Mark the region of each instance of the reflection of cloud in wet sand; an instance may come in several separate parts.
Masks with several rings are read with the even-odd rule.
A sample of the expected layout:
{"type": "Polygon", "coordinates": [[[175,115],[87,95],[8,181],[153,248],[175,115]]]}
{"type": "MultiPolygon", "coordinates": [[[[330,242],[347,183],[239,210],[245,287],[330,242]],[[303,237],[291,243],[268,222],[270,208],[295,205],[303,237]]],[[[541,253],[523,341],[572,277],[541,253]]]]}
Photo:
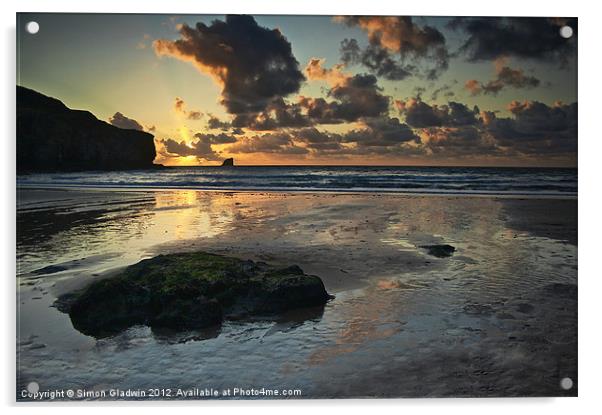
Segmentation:
{"type": "Polygon", "coordinates": [[[334,344],[316,350],[309,357],[309,364],[318,365],[338,356],[357,351],[363,344],[373,341],[390,337],[400,332],[406,323],[398,318],[406,313],[403,303],[394,300],[386,290],[397,289],[401,287],[413,287],[394,280],[379,280],[376,285],[365,289],[365,296],[354,298],[337,305],[337,313],[343,321],[337,322],[343,326],[338,332],[334,344]]]}
{"type": "Polygon", "coordinates": [[[227,386],[233,383],[298,384],[311,396],[363,396],[368,393],[391,396],[491,395],[502,389],[510,394],[557,394],[559,367],[564,376],[576,376],[575,302],[541,288],[555,282],[562,291],[576,283],[576,246],[566,242],[577,231],[572,218],[577,201],[553,202],[554,217],[546,212],[553,203],[546,200],[506,200],[490,198],[359,195],[248,193],[163,190],[154,192],[60,191],[24,192],[19,195],[19,264],[28,270],[45,270],[20,289],[21,382],[26,386],[30,379],[57,388],[75,380],[83,386],[111,382],[116,388],[141,377],[174,385],[204,378],[227,386]],[[285,316],[277,321],[246,321],[223,325],[221,332],[189,333],[180,337],[139,327],[96,347],[73,330],[66,316],[49,307],[54,292],[68,291],[66,282],[50,289],[57,279],[83,283],[88,277],[162,252],[202,250],[286,265],[297,264],[306,272],[320,276],[335,298],[322,313],[285,316]],[[436,243],[448,243],[457,248],[452,257],[438,260],[417,247],[436,243]],[[32,339],[46,348],[31,348],[32,339]],[[66,363],[57,373],[56,362],[66,363]],[[43,243],[34,243],[42,235],[46,236],[43,243]]]}
{"type": "Polygon", "coordinates": [[[425,284],[421,284],[402,282],[398,280],[394,279],[381,279],[377,281],[376,285],[379,289],[383,290],[402,289],[411,289],[420,288],[426,286],[425,284]]]}

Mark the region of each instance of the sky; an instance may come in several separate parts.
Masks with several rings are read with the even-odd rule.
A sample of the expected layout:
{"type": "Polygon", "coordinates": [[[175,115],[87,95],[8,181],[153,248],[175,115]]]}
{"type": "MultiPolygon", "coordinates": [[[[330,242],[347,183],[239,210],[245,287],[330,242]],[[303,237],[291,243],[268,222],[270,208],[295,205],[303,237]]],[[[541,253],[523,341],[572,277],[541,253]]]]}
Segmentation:
{"type": "Polygon", "coordinates": [[[385,16],[247,16],[92,14],[24,14],[18,14],[18,84],[62,100],[70,108],[88,110],[100,119],[119,127],[143,130],[153,134],[157,151],[155,162],[167,165],[215,165],[232,156],[239,165],[339,165],[577,166],[577,21],[569,18],[476,18],[385,16]],[[24,31],[28,21],[38,21],[41,30],[34,35],[24,31]],[[560,36],[560,28],[568,24],[574,31],[569,39],[560,36]]]}

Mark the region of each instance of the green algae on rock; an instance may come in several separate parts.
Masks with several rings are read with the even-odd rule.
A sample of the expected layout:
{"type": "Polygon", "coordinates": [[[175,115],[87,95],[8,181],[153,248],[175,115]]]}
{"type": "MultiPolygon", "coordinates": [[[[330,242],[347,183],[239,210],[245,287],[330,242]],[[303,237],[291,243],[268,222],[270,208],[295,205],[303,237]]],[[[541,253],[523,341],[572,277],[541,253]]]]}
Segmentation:
{"type": "Polygon", "coordinates": [[[94,282],[82,291],[61,297],[56,303],[59,309],[68,313],[75,328],[84,334],[101,337],[115,333],[134,325],[145,324],[154,327],[164,327],[179,330],[195,329],[219,325],[223,319],[252,315],[266,315],[284,312],[292,309],[324,305],[331,297],[326,291],[323,282],[319,277],[305,274],[297,265],[284,268],[278,268],[262,262],[257,262],[202,252],[161,255],[127,267],[120,275],[94,282]]]}

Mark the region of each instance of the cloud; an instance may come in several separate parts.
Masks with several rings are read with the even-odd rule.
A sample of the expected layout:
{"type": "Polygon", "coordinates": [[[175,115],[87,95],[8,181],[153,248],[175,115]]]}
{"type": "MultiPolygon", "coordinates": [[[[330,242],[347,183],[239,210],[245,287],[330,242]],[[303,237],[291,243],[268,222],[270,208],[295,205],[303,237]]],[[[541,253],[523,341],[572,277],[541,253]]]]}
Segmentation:
{"type": "Polygon", "coordinates": [[[292,133],[296,141],[300,141],[314,154],[318,156],[328,155],[338,157],[376,155],[402,155],[409,156],[423,153],[423,150],[419,147],[420,139],[406,124],[400,123],[397,118],[379,117],[362,120],[359,127],[342,134],[325,131],[320,131],[314,127],[305,128],[292,133]]]}
{"type": "Polygon", "coordinates": [[[453,29],[464,31],[468,35],[459,52],[465,54],[470,61],[494,60],[499,58],[512,57],[550,62],[559,62],[565,66],[573,56],[576,50],[577,19],[562,19],[554,18],[532,17],[525,18],[519,17],[506,18],[492,17],[461,17],[453,20],[448,26],[453,29]],[[569,40],[559,36],[559,28],[566,24],[570,25],[573,29],[574,34],[569,40]]]}
{"type": "Polygon", "coordinates": [[[454,158],[470,156],[474,156],[478,157],[486,155],[491,156],[501,155],[500,150],[494,141],[477,126],[469,125],[468,126],[452,127],[440,127],[423,129],[420,133],[425,148],[431,156],[441,158],[454,158]]]}
{"type": "Polygon", "coordinates": [[[396,61],[388,50],[376,45],[371,44],[364,49],[361,49],[356,39],[344,39],[340,45],[341,61],[346,65],[355,65],[360,64],[367,68],[373,73],[378,76],[390,80],[402,80],[412,75],[413,66],[409,65],[405,65],[396,61]]]}
{"type": "Polygon", "coordinates": [[[303,112],[303,108],[298,104],[288,104],[281,98],[273,100],[264,111],[257,113],[235,115],[232,125],[238,128],[244,127],[253,130],[261,131],[274,130],[280,128],[301,127],[310,125],[313,122],[303,112]]]}
{"type": "Polygon", "coordinates": [[[465,89],[469,91],[471,95],[478,95],[481,91],[481,86],[480,82],[475,79],[470,79],[465,82],[465,89]]]}
{"type": "Polygon", "coordinates": [[[352,130],[344,135],[343,141],[356,143],[358,147],[383,147],[398,146],[404,143],[411,142],[419,143],[420,139],[408,125],[400,122],[398,118],[381,117],[377,118],[366,119],[362,121],[363,127],[352,130]]]}
{"type": "Polygon", "coordinates": [[[405,121],[420,138],[420,146],[430,157],[454,159],[456,157],[534,158],[541,160],[543,155],[558,157],[565,161],[575,159],[577,147],[577,103],[565,104],[558,102],[550,106],[536,101],[513,101],[508,105],[509,117],[500,117],[493,111],[480,111],[478,107],[471,109],[465,104],[451,101],[444,105],[430,105],[419,99],[412,98],[405,101],[395,100],[395,105],[400,113],[405,116],[405,121]]]}
{"type": "Polygon", "coordinates": [[[434,90],[431,94],[431,100],[436,101],[439,97],[439,95],[442,95],[447,98],[451,98],[451,97],[455,96],[455,92],[453,91],[451,86],[447,84],[445,84],[440,87],[434,90]]]}
{"type": "Polygon", "coordinates": [[[441,126],[453,127],[470,125],[474,125],[479,122],[478,118],[479,112],[478,106],[471,109],[464,104],[452,101],[445,105],[429,105],[421,100],[416,98],[412,98],[406,101],[395,100],[395,105],[401,115],[405,115],[406,121],[410,126],[417,128],[421,128],[441,126]]]}
{"type": "Polygon", "coordinates": [[[487,113],[483,120],[486,130],[495,138],[499,145],[522,153],[543,155],[544,154],[572,153],[576,156],[577,144],[577,103],[568,104],[556,103],[552,107],[537,101],[513,101],[507,106],[513,117],[507,118],[499,118],[493,113],[487,113]]]}
{"type": "Polygon", "coordinates": [[[268,153],[291,154],[303,155],[309,153],[307,149],[299,146],[294,143],[293,138],[289,132],[277,132],[275,133],[270,133],[243,138],[238,142],[227,148],[227,151],[231,153],[268,153]]]}
{"type": "Polygon", "coordinates": [[[133,119],[127,117],[120,112],[116,112],[114,115],[109,118],[109,123],[114,126],[124,129],[130,129],[142,131],[145,129],[140,123],[133,119]]]}
{"type": "Polygon", "coordinates": [[[191,120],[199,120],[201,119],[203,114],[199,111],[191,110],[192,111],[188,111],[187,118],[191,120]]]}
{"type": "Polygon", "coordinates": [[[542,159],[543,155],[562,157],[566,160],[575,160],[577,147],[577,103],[569,104],[556,103],[550,106],[536,101],[513,101],[507,106],[511,117],[500,117],[493,111],[481,111],[476,107],[471,110],[465,104],[452,102],[442,106],[430,105],[415,99],[405,101],[395,101],[400,113],[405,114],[407,122],[421,139],[421,146],[430,157],[454,159],[460,157],[502,157],[513,159],[522,157],[542,159]]]}
{"type": "Polygon", "coordinates": [[[381,156],[390,157],[399,156],[448,161],[493,159],[510,161],[522,158],[541,160],[543,155],[549,156],[551,160],[575,160],[577,144],[577,104],[557,103],[550,105],[535,101],[512,101],[508,106],[509,117],[500,117],[498,113],[471,108],[462,103],[451,101],[444,105],[429,104],[415,98],[404,101],[395,101],[395,105],[406,121],[384,115],[373,117],[363,117],[356,120],[356,127],[344,132],[321,130],[313,126],[287,128],[278,131],[247,136],[224,132],[218,134],[198,133],[193,136],[197,140],[191,144],[168,139],[162,140],[166,156],[195,156],[200,160],[217,161],[224,158],[222,152],[215,150],[214,145],[227,145],[221,148],[226,154],[255,153],[298,155],[304,157],[334,156],[338,157],[381,156]]]}
{"type": "Polygon", "coordinates": [[[325,59],[315,58],[311,58],[306,66],[304,71],[308,80],[324,80],[332,87],[346,83],[351,76],[343,71],[344,64],[338,64],[331,68],[324,68],[325,59]]]}
{"type": "Polygon", "coordinates": [[[181,114],[190,120],[200,120],[204,114],[200,111],[196,110],[186,110],[186,104],[182,98],[176,97],[174,103],[174,109],[177,113],[181,114]]]}
{"type": "Polygon", "coordinates": [[[410,16],[345,16],[334,19],[349,26],[359,27],[368,34],[369,46],[362,50],[355,39],[345,39],[341,44],[341,56],[344,63],[351,64],[361,64],[370,69],[373,73],[391,80],[400,80],[412,74],[416,74],[420,63],[428,62],[427,66],[421,72],[425,73],[428,79],[435,79],[448,68],[449,56],[446,46],[446,39],[440,31],[432,26],[416,24],[410,16]],[[395,60],[395,55],[400,60],[395,60]]]}
{"type": "Polygon", "coordinates": [[[219,129],[226,130],[232,127],[231,123],[229,122],[223,121],[221,120],[217,117],[211,114],[208,114],[207,128],[212,129],[219,129]]]}
{"type": "Polygon", "coordinates": [[[194,156],[199,160],[214,161],[218,161],[222,159],[222,157],[212,149],[211,143],[201,140],[198,141],[189,145],[184,141],[178,142],[172,139],[168,138],[160,141],[165,146],[165,151],[169,154],[163,154],[169,157],[178,156],[185,157],[190,156],[194,156]]]}
{"type": "Polygon", "coordinates": [[[501,83],[506,86],[511,86],[515,88],[532,88],[537,87],[540,83],[539,79],[532,76],[528,76],[524,74],[523,70],[517,69],[513,69],[507,66],[503,66],[497,73],[497,82],[501,83]]]}
{"type": "Polygon", "coordinates": [[[325,131],[320,131],[314,127],[303,128],[291,133],[295,141],[304,143],[305,147],[317,155],[322,155],[326,154],[339,156],[356,155],[397,153],[401,154],[405,152],[409,154],[414,152],[421,139],[413,132],[411,128],[397,119],[397,118],[382,117],[366,118],[359,122],[359,127],[342,134],[325,131]]]}
{"type": "MultiPolygon", "coordinates": [[[[359,123],[359,127],[342,134],[326,131],[321,131],[314,127],[305,127],[242,138],[225,150],[231,153],[267,153],[313,155],[317,156],[326,155],[345,156],[349,155],[378,154],[387,154],[387,149],[393,152],[400,151],[411,143],[410,147],[416,147],[420,140],[410,127],[402,123],[397,118],[378,117],[362,119],[359,123]]],[[[408,153],[414,153],[415,149],[408,149],[408,153]]]]}
{"type": "Polygon", "coordinates": [[[237,138],[232,135],[224,133],[217,134],[199,133],[194,134],[196,141],[188,145],[185,141],[176,142],[178,141],[169,138],[159,141],[164,145],[165,149],[168,154],[163,154],[167,157],[182,156],[180,157],[195,156],[198,160],[215,161],[221,161],[224,157],[213,149],[212,145],[229,144],[237,142],[237,138]]]}
{"type": "Polygon", "coordinates": [[[174,110],[179,113],[185,113],[185,108],[184,110],[185,104],[184,100],[178,97],[175,98],[174,106],[174,110]]]}
{"type": "Polygon", "coordinates": [[[174,41],[165,39],[155,40],[153,44],[156,54],[160,56],[169,56],[194,64],[199,71],[211,75],[222,88],[221,101],[230,114],[243,114],[263,111],[274,98],[282,97],[298,91],[304,77],[294,56],[289,42],[278,29],[270,29],[259,26],[252,16],[228,15],[224,21],[214,20],[209,26],[199,21],[194,28],[184,24],[179,27],[180,38],[174,41]]]}
{"type": "Polygon", "coordinates": [[[328,153],[333,152],[336,154],[340,154],[345,152],[345,148],[341,145],[342,137],[340,134],[323,131],[319,131],[316,127],[309,127],[298,130],[294,134],[296,141],[304,142],[307,148],[319,153],[328,153]]]}
{"type": "Polygon", "coordinates": [[[228,131],[230,136],[242,135],[244,132],[241,128],[233,126],[232,122],[228,121],[222,121],[217,117],[210,113],[207,113],[208,117],[207,124],[207,128],[213,130],[221,130],[225,132],[228,131]]]}
{"type": "Polygon", "coordinates": [[[473,79],[469,80],[465,83],[465,87],[473,96],[481,93],[495,95],[505,88],[510,87],[518,89],[527,89],[534,88],[540,85],[540,80],[533,76],[525,75],[524,71],[520,69],[513,69],[508,66],[504,65],[504,59],[498,59],[495,64],[496,66],[496,78],[485,83],[482,83],[473,79]]]}
{"type": "Polygon", "coordinates": [[[321,66],[321,60],[310,63],[312,75],[313,79],[329,79],[333,84],[326,94],[328,99],[322,98],[299,97],[297,102],[287,103],[281,98],[273,100],[262,112],[236,115],[232,123],[237,128],[246,128],[258,131],[267,131],[282,128],[292,128],[307,127],[318,124],[338,124],[346,122],[353,122],[366,117],[376,117],[387,113],[390,98],[382,94],[382,89],[378,86],[376,76],[367,74],[349,75],[332,75],[333,69],[326,69],[321,66]]]}
{"type": "Polygon", "coordinates": [[[211,144],[226,144],[235,143],[237,140],[237,138],[230,134],[223,133],[217,134],[199,133],[195,133],[194,137],[201,141],[211,144]]]}
{"type": "Polygon", "coordinates": [[[433,48],[438,48],[445,44],[445,39],[442,33],[435,28],[426,25],[422,27],[414,23],[411,17],[405,16],[344,16],[336,19],[350,26],[357,26],[366,31],[370,42],[374,44],[378,44],[387,49],[405,55],[410,55],[425,56],[430,53],[433,48]]]}
{"type": "Polygon", "coordinates": [[[307,115],[316,123],[323,124],[334,124],[344,122],[352,122],[364,117],[377,117],[387,113],[389,104],[389,97],[382,94],[382,90],[377,84],[376,76],[365,74],[357,74],[346,79],[344,83],[336,85],[329,90],[327,95],[333,101],[327,101],[322,98],[313,98],[301,97],[299,105],[307,111],[307,115]]]}

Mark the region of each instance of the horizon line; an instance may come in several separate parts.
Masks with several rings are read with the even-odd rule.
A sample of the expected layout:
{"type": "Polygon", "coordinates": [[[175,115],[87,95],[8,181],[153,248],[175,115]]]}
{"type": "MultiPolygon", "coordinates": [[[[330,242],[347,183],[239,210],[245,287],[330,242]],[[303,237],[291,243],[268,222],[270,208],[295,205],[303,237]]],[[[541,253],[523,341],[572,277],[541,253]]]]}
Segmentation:
{"type": "Polygon", "coordinates": [[[158,167],[173,168],[211,167],[229,168],[234,167],[391,167],[410,168],[414,167],[421,168],[517,168],[540,169],[578,169],[578,166],[536,166],[532,165],[528,166],[504,165],[497,166],[477,165],[411,165],[364,164],[280,164],[236,164],[232,166],[223,166],[219,164],[205,165],[172,165],[154,164],[158,167]]]}

